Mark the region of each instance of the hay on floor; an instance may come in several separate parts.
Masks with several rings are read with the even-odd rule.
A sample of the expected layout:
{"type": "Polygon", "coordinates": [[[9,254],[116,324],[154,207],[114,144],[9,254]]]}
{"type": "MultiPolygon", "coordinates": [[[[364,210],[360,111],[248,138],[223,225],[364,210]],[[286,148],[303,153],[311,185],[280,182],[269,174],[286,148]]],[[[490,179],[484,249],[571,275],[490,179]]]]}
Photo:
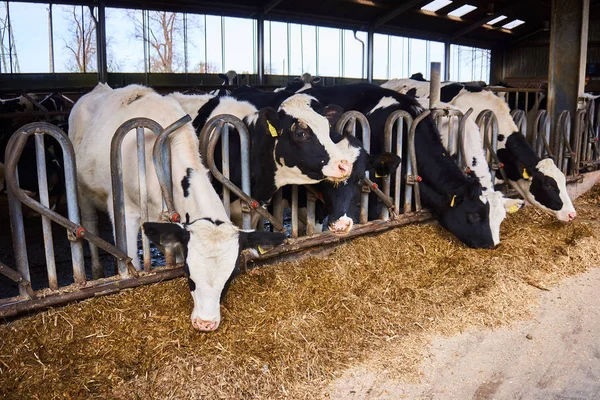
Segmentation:
{"type": "Polygon", "coordinates": [[[232,286],[222,309],[223,320],[218,332],[205,334],[193,331],[189,318],[193,303],[183,279],[127,290],[115,295],[92,299],[32,315],[0,326],[0,394],[8,398],[281,398],[316,398],[326,382],[340,375],[344,369],[395,343],[402,343],[407,357],[386,360],[395,371],[410,372],[424,334],[435,333],[451,334],[473,326],[496,326],[527,315],[532,290],[546,290],[562,278],[599,264],[597,233],[600,214],[600,186],[578,201],[578,221],[564,225],[530,207],[510,216],[502,228],[502,244],[495,250],[474,250],[465,247],[435,224],[406,226],[377,236],[360,238],[339,247],[323,259],[312,258],[297,262],[286,262],[262,268],[261,274],[241,276],[232,286]]]}

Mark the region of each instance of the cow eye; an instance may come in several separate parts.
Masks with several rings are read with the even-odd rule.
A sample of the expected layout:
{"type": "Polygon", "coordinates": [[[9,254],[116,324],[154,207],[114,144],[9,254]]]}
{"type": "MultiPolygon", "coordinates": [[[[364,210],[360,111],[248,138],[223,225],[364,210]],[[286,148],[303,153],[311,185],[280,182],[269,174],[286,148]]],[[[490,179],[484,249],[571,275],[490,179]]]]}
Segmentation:
{"type": "Polygon", "coordinates": [[[306,140],[308,137],[308,132],[304,130],[299,129],[294,132],[294,138],[297,140],[306,140]]]}

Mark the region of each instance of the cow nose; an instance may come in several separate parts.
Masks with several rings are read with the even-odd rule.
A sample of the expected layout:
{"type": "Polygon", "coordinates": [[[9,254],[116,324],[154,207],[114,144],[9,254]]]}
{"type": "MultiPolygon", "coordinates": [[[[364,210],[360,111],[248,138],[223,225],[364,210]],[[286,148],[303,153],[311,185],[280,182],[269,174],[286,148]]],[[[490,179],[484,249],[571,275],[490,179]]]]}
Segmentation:
{"type": "Polygon", "coordinates": [[[212,331],[216,330],[219,324],[219,321],[206,321],[199,318],[195,318],[192,322],[193,327],[198,330],[201,331],[212,331]]]}
{"type": "Polygon", "coordinates": [[[568,217],[569,221],[573,221],[576,217],[577,213],[575,211],[570,213],[569,212],[568,217]]]}
{"type": "Polygon", "coordinates": [[[350,175],[350,174],[352,170],[352,164],[345,160],[344,160],[340,162],[339,161],[338,168],[339,170],[342,175],[346,176],[350,175]]]}

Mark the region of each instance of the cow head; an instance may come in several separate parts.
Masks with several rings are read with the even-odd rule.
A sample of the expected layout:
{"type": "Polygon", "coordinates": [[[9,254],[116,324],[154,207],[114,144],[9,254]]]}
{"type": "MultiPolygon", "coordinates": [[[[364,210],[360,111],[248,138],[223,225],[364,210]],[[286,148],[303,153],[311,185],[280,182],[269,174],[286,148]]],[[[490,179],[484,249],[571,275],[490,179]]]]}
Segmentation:
{"type": "Polygon", "coordinates": [[[563,173],[557,168],[552,159],[547,158],[540,161],[532,168],[522,167],[520,179],[516,183],[518,186],[519,190],[528,201],[537,207],[553,215],[560,221],[567,222],[575,220],[577,213],[567,192],[566,179],[563,173]]]}
{"type": "Polygon", "coordinates": [[[421,182],[419,186],[423,203],[437,214],[440,223],[466,245],[473,248],[494,248],[494,241],[490,225],[490,205],[486,197],[482,195],[481,186],[476,179],[468,179],[471,181],[456,190],[456,194],[446,195],[438,193],[425,182],[421,182]]]}
{"type": "Polygon", "coordinates": [[[352,162],[347,159],[348,155],[341,152],[330,137],[330,126],[326,116],[332,114],[341,114],[341,108],[337,106],[323,106],[311,96],[299,94],[287,98],[281,105],[277,112],[271,108],[264,108],[255,116],[245,118],[251,129],[258,127],[263,132],[262,137],[270,138],[274,142],[273,153],[273,159],[275,163],[275,188],[290,184],[312,184],[325,180],[340,184],[346,181],[352,173],[352,162]]]}
{"type": "Polygon", "coordinates": [[[223,85],[228,86],[235,86],[240,85],[242,80],[246,79],[246,74],[244,74],[238,75],[234,70],[230,70],[225,74],[219,73],[218,75],[223,81],[223,85]]]}
{"type": "Polygon", "coordinates": [[[221,320],[220,311],[220,302],[226,294],[230,283],[239,272],[239,259],[241,250],[261,246],[275,246],[281,244],[285,239],[285,235],[281,233],[261,232],[249,232],[241,231],[229,222],[225,222],[208,218],[201,218],[186,224],[162,223],[148,222],[143,225],[145,233],[153,243],[167,247],[180,246],[184,257],[184,267],[194,304],[191,319],[193,327],[201,331],[213,331],[217,329],[221,320]]]}

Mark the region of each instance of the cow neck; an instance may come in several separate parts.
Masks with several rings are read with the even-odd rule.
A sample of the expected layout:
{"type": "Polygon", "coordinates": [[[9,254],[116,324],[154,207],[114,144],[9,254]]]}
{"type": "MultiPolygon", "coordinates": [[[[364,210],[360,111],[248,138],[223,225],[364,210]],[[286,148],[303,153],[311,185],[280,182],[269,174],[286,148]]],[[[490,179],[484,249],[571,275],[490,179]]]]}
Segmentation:
{"type": "Polygon", "coordinates": [[[198,152],[198,141],[191,126],[186,126],[171,139],[171,144],[173,196],[175,211],[182,215],[189,214],[191,219],[208,218],[218,219],[222,221],[230,221],[219,197],[213,188],[208,177],[209,172],[202,164],[198,152]]]}
{"type": "Polygon", "coordinates": [[[535,152],[527,142],[524,136],[518,132],[513,132],[506,140],[505,147],[515,159],[507,161],[513,161],[526,167],[532,169],[536,167],[540,159],[535,152]]]}
{"type": "Polygon", "coordinates": [[[275,173],[279,164],[275,159],[275,151],[278,140],[258,130],[251,134],[252,139],[250,153],[252,156],[250,161],[252,192],[254,199],[262,203],[268,203],[277,189],[275,185],[275,173]]]}

